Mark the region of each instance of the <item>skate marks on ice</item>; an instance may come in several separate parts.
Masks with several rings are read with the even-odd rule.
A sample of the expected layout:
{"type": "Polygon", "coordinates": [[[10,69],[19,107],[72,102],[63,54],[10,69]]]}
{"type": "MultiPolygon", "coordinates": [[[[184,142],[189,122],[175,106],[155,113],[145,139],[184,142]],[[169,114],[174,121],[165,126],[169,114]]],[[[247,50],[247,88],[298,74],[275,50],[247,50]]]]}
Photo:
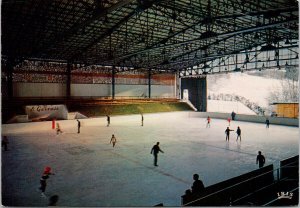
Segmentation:
{"type": "Polygon", "coordinates": [[[172,179],[182,183],[190,185],[190,181],[187,181],[182,179],[167,172],[161,169],[161,167],[148,166],[137,160],[135,160],[133,159],[116,152],[111,152],[111,153],[116,155],[120,157],[136,164],[140,166],[142,166],[155,172],[168,177],[172,178],[172,179]]]}

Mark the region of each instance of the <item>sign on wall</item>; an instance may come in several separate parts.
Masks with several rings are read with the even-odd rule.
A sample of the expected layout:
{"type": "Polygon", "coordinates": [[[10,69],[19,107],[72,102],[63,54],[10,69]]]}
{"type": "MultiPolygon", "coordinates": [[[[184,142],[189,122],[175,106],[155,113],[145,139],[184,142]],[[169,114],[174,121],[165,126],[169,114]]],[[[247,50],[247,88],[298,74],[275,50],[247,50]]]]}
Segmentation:
{"type": "Polygon", "coordinates": [[[33,105],[31,106],[26,106],[25,108],[26,114],[27,114],[29,119],[34,120],[43,120],[62,119],[67,119],[68,117],[68,111],[65,105],[33,105]]]}

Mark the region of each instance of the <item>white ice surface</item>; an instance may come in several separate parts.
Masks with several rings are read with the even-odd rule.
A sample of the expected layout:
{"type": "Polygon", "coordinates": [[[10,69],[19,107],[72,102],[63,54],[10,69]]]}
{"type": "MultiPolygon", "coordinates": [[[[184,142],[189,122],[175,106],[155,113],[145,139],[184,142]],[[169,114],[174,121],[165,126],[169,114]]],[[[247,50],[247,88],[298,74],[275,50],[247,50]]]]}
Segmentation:
{"type": "Polygon", "coordinates": [[[12,200],[14,206],[44,206],[48,203],[47,199],[41,198],[37,189],[39,185],[39,179],[45,166],[51,166],[56,175],[50,177],[46,191],[46,196],[59,195],[58,206],[150,206],[162,203],[166,206],[180,206],[181,196],[193,183],[192,174],[198,173],[206,186],[228,179],[258,168],[255,162],[258,149],[266,156],[266,165],[273,163],[277,165],[280,160],[299,154],[299,129],[294,127],[270,125],[270,129],[266,129],[264,124],[233,121],[230,128],[235,130],[239,125],[242,130],[242,142],[235,142],[236,134],[233,132],[229,143],[225,141],[225,130],[228,121],[217,119],[212,119],[210,128],[206,128],[206,118],[190,118],[188,112],[180,112],[176,113],[144,114],[144,127],[140,126],[140,115],[111,117],[111,126],[106,128],[106,117],[81,120],[81,134],[77,134],[77,120],[59,121],[64,133],[58,136],[51,128],[51,122],[46,122],[2,125],[2,134],[9,135],[9,152],[2,152],[2,187],[3,197],[12,200]],[[158,159],[159,167],[153,167],[153,157],[150,153],[151,148],[158,140],[164,153],[160,153],[158,159]],[[115,149],[109,143],[112,133],[117,137],[117,143],[115,149]]]}

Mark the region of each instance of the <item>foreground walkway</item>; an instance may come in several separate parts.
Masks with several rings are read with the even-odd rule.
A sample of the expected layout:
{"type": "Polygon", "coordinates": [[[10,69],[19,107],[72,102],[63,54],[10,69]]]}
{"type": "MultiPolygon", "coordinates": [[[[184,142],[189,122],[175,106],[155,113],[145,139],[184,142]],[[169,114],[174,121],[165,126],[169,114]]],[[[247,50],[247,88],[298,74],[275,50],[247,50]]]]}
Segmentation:
{"type": "Polygon", "coordinates": [[[299,129],[295,127],[272,125],[267,130],[264,124],[260,124],[232,121],[230,128],[235,130],[231,132],[230,142],[226,142],[224,132],[227,126],[227,121],[218,119],[212,119],[210,128],[206,128],[206,118],[190,118],[188,112],[177,112],[179,113],[144,114],[144,127],[141,126],[141,119],[140,115],[111,117],[111,125],[106,128],[106,117],[81,120],[81,133],[77,134],[77,120],[59,121],[64,134],[56,135],[55,131],[51,129],[51,122],[46,122],[2,125],[2,134],[9,136],[9,151],[2,152],[2,198],[4,205],[17,206],[48,206],[48,198],[42,198],[38,190],[40,177],[45,166],[51,166],[55,175],[51,175],[45,192],[47,196],[59,195],[57,206],[153,206],[162,202],[166,206],[180,206],[180,197],[193,183],[192,174],[198,173],[205,186],[213,184],[258,168],[255,162],[258,149],[266,156],[266,164],[278,164],[278,161],[298,154],[299,150],[299,129]],[[164,153],[158,155],[158,167],[153,166],[153,157],[150,153],[152,147],[158,140],[164,153]],[[242,141],[236,142],[236,126],[242,127],[242,141]],[[115,148],[110,143],[112,134],[116,135],[117,141],[115,148]]]}

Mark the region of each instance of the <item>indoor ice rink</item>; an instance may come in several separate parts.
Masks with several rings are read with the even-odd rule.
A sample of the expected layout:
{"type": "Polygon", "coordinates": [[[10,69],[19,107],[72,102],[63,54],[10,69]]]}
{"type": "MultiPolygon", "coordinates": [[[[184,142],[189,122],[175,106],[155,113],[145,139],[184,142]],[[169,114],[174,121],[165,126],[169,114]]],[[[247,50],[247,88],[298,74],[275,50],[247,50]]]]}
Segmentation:
{"type": "Polygon", "coordinates": [[[269,130],[264,123],[253,123],[238,121],[232,121],[230,125],[231,133],[229,142],[225,141],[225,130],[229,123],[224,119],[212,119],[210,128],[206,127],[206,119],[195,116],[198,112],[175,112],[171,113],[144,114],[144,126],[141,126],[141,115],[111,116],[111,125],[107,128],[106,117],[81,119],[81,133],[77,133],[77,120],[69,120],[59,121],[63,133],[58,135],[51,127],[51,121],[2,125],[2,134],[7,135],[9,140],[8,151],[2,151],[2,199],[7,205],[20,206],[47,206],[49,199],[41,197],[38,190],[40,177],[45,167],[50,166],[55,174],[50,176],[45,193],[47,197],[59,195],[58,206],[91,206],[95,207],[104,206],[154,206],[161,203],[165,206],[181,206],[181,196],[190,188],[193,182],[193,174],[198,173],[205,186],[211,185],[224,180],[240,175],[259,168],[256,162],[257,152],[261,150],[266,159],[266,165],[273,164],[276,168],[280,160],[297,155],[299,151],[299,128],[295,127],[271,124],[269,130]],[[153,157],[150,153],[151,149],[156,142],[160,142],[160,148],[165,152],[158,155],[158,167],[153,166],[153,157]],[[242,131],[242,140],[237,142],[235,133],[238,125],[242,131]],[[115,148],[110,143],[112,134],[116,135],[117,141],[115,148]]]}

